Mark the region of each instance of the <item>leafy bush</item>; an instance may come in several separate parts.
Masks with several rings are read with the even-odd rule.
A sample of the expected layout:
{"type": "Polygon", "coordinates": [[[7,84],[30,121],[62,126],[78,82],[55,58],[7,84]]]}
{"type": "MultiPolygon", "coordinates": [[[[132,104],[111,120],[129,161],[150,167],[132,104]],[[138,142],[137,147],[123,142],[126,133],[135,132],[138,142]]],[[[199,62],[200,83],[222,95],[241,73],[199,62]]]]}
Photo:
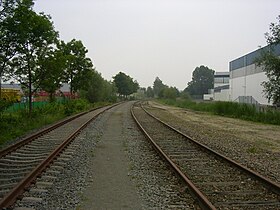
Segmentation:
{"type": "Polygon", "coordinates": [[[65,117],[85,110],[90,108],[90,104],[85,100],[77,99],[79,100],[75,100],[67,101],[64,103],[50,103],[43,106],[34,108],[31,115],[29,115],[28,111],[24,109],[19,110],[12,112],[3,112],[0,116],[0,145],[1,145],[10,140],[20,136],[30,130],[39,128],[45,125],[52,123],[65,117]]]}
{"type": "Polygon", "coordinates": [[[0,114],[6,110],[7,108],[13,104],[12,102],[1,99],[0,100],[0,114]]]}
{"type": "Polygon", "coordinates": [[[64,112],[66,116],[86,110],[90,108],[90,104],[85,100],[83,99],[77,99],[75,100],[70,100],[65,102],[64,108],[64,112]]]}

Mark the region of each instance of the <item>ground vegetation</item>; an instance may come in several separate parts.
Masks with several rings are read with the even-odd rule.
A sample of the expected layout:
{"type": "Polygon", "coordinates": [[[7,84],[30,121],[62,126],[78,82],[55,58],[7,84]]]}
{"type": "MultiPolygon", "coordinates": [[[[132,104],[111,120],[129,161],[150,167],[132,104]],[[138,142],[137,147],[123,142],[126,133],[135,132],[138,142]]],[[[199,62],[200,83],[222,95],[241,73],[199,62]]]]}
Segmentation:
{"type": "Polygon", "coordinates": [[[229,117],[241,119],[250,121],[259,122],[267,124],[271,124],[280,125],[280,111],[276,109],[272,108],[267,108],[263,110],[262,109],[249,104],[245,104],[233,102],[224,102],[220,101],[214,102],[196,102],[189,99],[177,98],[176,100],[170,99],[159,99],[161,103],[179,107],[196,111],[205,112],[211,113],[211,114],[229,117]]]}
{"type": "Polygon", "coordinates": [[[39,107],[33,107],[32,117],[27,118],[25,110],[21,110],[9,112],[3,112],[0,116],[0,147],[10,141],[30,132],[35,131],[40,128],[48,125],[66,117],[89,109],[108,104],[107,102],[103,102],[91,103],[84,99],[78,99],[74,100],[67,100],[62,102],[58,102],[48,103],[46,105],[39,107]]]}

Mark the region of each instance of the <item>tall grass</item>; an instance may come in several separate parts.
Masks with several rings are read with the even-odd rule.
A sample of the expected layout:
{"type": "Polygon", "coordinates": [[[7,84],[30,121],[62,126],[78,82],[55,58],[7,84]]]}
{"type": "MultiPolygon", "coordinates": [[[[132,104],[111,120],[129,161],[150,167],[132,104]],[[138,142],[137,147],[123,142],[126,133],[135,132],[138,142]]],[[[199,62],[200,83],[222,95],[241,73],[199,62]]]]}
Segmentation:
{"type": "Polygon", "coordinates": [[[275,110],[271,109],[267,109],[266,111],[259,111],[255,106],[247,104],[243,104],[232,102],[201,102],[199,103],[188,100],[176,99],[178,100],[162,99],[161,98],[160,102],[165,104],[193,110],[198,111],[208,112],[217,115],[230,117],[257,122],[261,122],[262,123],[280,125],[280,111],[275,110]]]}
{"type": "Polygon", "coordinates": [[[91,104],[84,100],[80,99],[68,101],[64,103],[51,103],[46,105],[42,107],[34,108],[31,116],[24,110],[20,110],[12,112],[3,112],[0,116],[0,146],[11,140],[21,136],[31,130],[37,129],[66,117],[67,116],[86,110],[96,105],[91,104]]]}

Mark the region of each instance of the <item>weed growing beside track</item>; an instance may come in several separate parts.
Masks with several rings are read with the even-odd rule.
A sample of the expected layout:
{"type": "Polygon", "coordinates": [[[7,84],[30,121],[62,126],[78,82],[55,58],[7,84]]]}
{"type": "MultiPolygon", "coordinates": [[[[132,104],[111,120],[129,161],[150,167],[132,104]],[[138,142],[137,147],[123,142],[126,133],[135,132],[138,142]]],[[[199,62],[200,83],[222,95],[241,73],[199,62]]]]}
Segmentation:
{"type": "Polygon", "coordinates": [[[98,103],[92,104],[86,101],[87,100],[78,99],[74,100],[67,101],[63,103],[50,103],[42,107],[34,108],[31,116],[29,116],[26,110],[20,110],[13,112],[3,112],[0,116],[0,148],[4,144],[11,140],[21,136],[27,133],[32,130],[37,129],[55,122],[64,118],[71,115],[96,107],[101,106],[106,104],[98,103]]]}
{"type": "Polygon", "coordinates": [[[190,109],[192,110],[212,113],[217,115],[230,117],[237,118],[250,121],[259,122],[269,124],[280,125],[280,111],[275,110],[271,109],[268,109],[264,111],[259,111],[256,107],[252,105],[242,104],[231,102],[213,102],[209,103],[205,102],[195,102],[188,100],[179,99],[175,100],[165,99],[160,99],[159,102],[165,104],[182,108],[190,109]]]}

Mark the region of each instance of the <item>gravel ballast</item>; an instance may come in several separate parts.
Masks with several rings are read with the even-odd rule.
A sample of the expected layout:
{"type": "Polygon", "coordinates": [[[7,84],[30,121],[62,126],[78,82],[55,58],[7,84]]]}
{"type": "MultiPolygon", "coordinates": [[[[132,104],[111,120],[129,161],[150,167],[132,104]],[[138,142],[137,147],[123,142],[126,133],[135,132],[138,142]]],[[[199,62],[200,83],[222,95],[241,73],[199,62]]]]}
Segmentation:
{"type": "Polygon", "coordinates": [[[236,119],[212,115],[205,113],[196,112],[175,107],[168,106],[153,102],[149,102],[148,110],[161,119],[196,140],[204,144],[226,156],[252,169],[257,171],[261,174],[280,184],[280,126],[262,124],[236,119]]]}
{"type": "Polygon", "coordinates": [[[127,102],[112,109],[104,113],[95,120],[85,129],[81,133],[67,150],[65,154],[54,163],[30,190],[24,194],[24,199],[16,204],[17,207],[28,207],[41,210],[50,209],[80,209],[179,209],[197,209],[197,205],[189,196],[186,192],[186,188],[174,174],[162,159],[158,155],[139,130],[133,120],[130,114],[130,107],[133,102],[127,102]],[[101,182],[105,182],[105,176],[108,181],[107,185],[101,182]],[[108,167],[112,167],[113,171],[109,172],[108,167]]]}
{"type": "Polygon", "coordinates": [[[102,128],[108,119],[108,115],[101,115],[86,127],[70,146],[66,150],[63,154],[42,176],[30,190],[24,194],[24,197],[38,197],[42,198],[42,202],[24,202],[24,200],[17,202],[16,207],[31,207],[35,209],[46,210],[75,209],[80,200],[81,191],[91,179],[88,166],[89,162],[92,157],[94,149],[100,138],[103,135],[102,128]],[[43,190],[37,191],[43,187],[37,185],[43,182],[43,183],[50,182],[49,186],[44,186],[43,190]],[[55,177],[50,181],[46,176],[55,177]]]}

